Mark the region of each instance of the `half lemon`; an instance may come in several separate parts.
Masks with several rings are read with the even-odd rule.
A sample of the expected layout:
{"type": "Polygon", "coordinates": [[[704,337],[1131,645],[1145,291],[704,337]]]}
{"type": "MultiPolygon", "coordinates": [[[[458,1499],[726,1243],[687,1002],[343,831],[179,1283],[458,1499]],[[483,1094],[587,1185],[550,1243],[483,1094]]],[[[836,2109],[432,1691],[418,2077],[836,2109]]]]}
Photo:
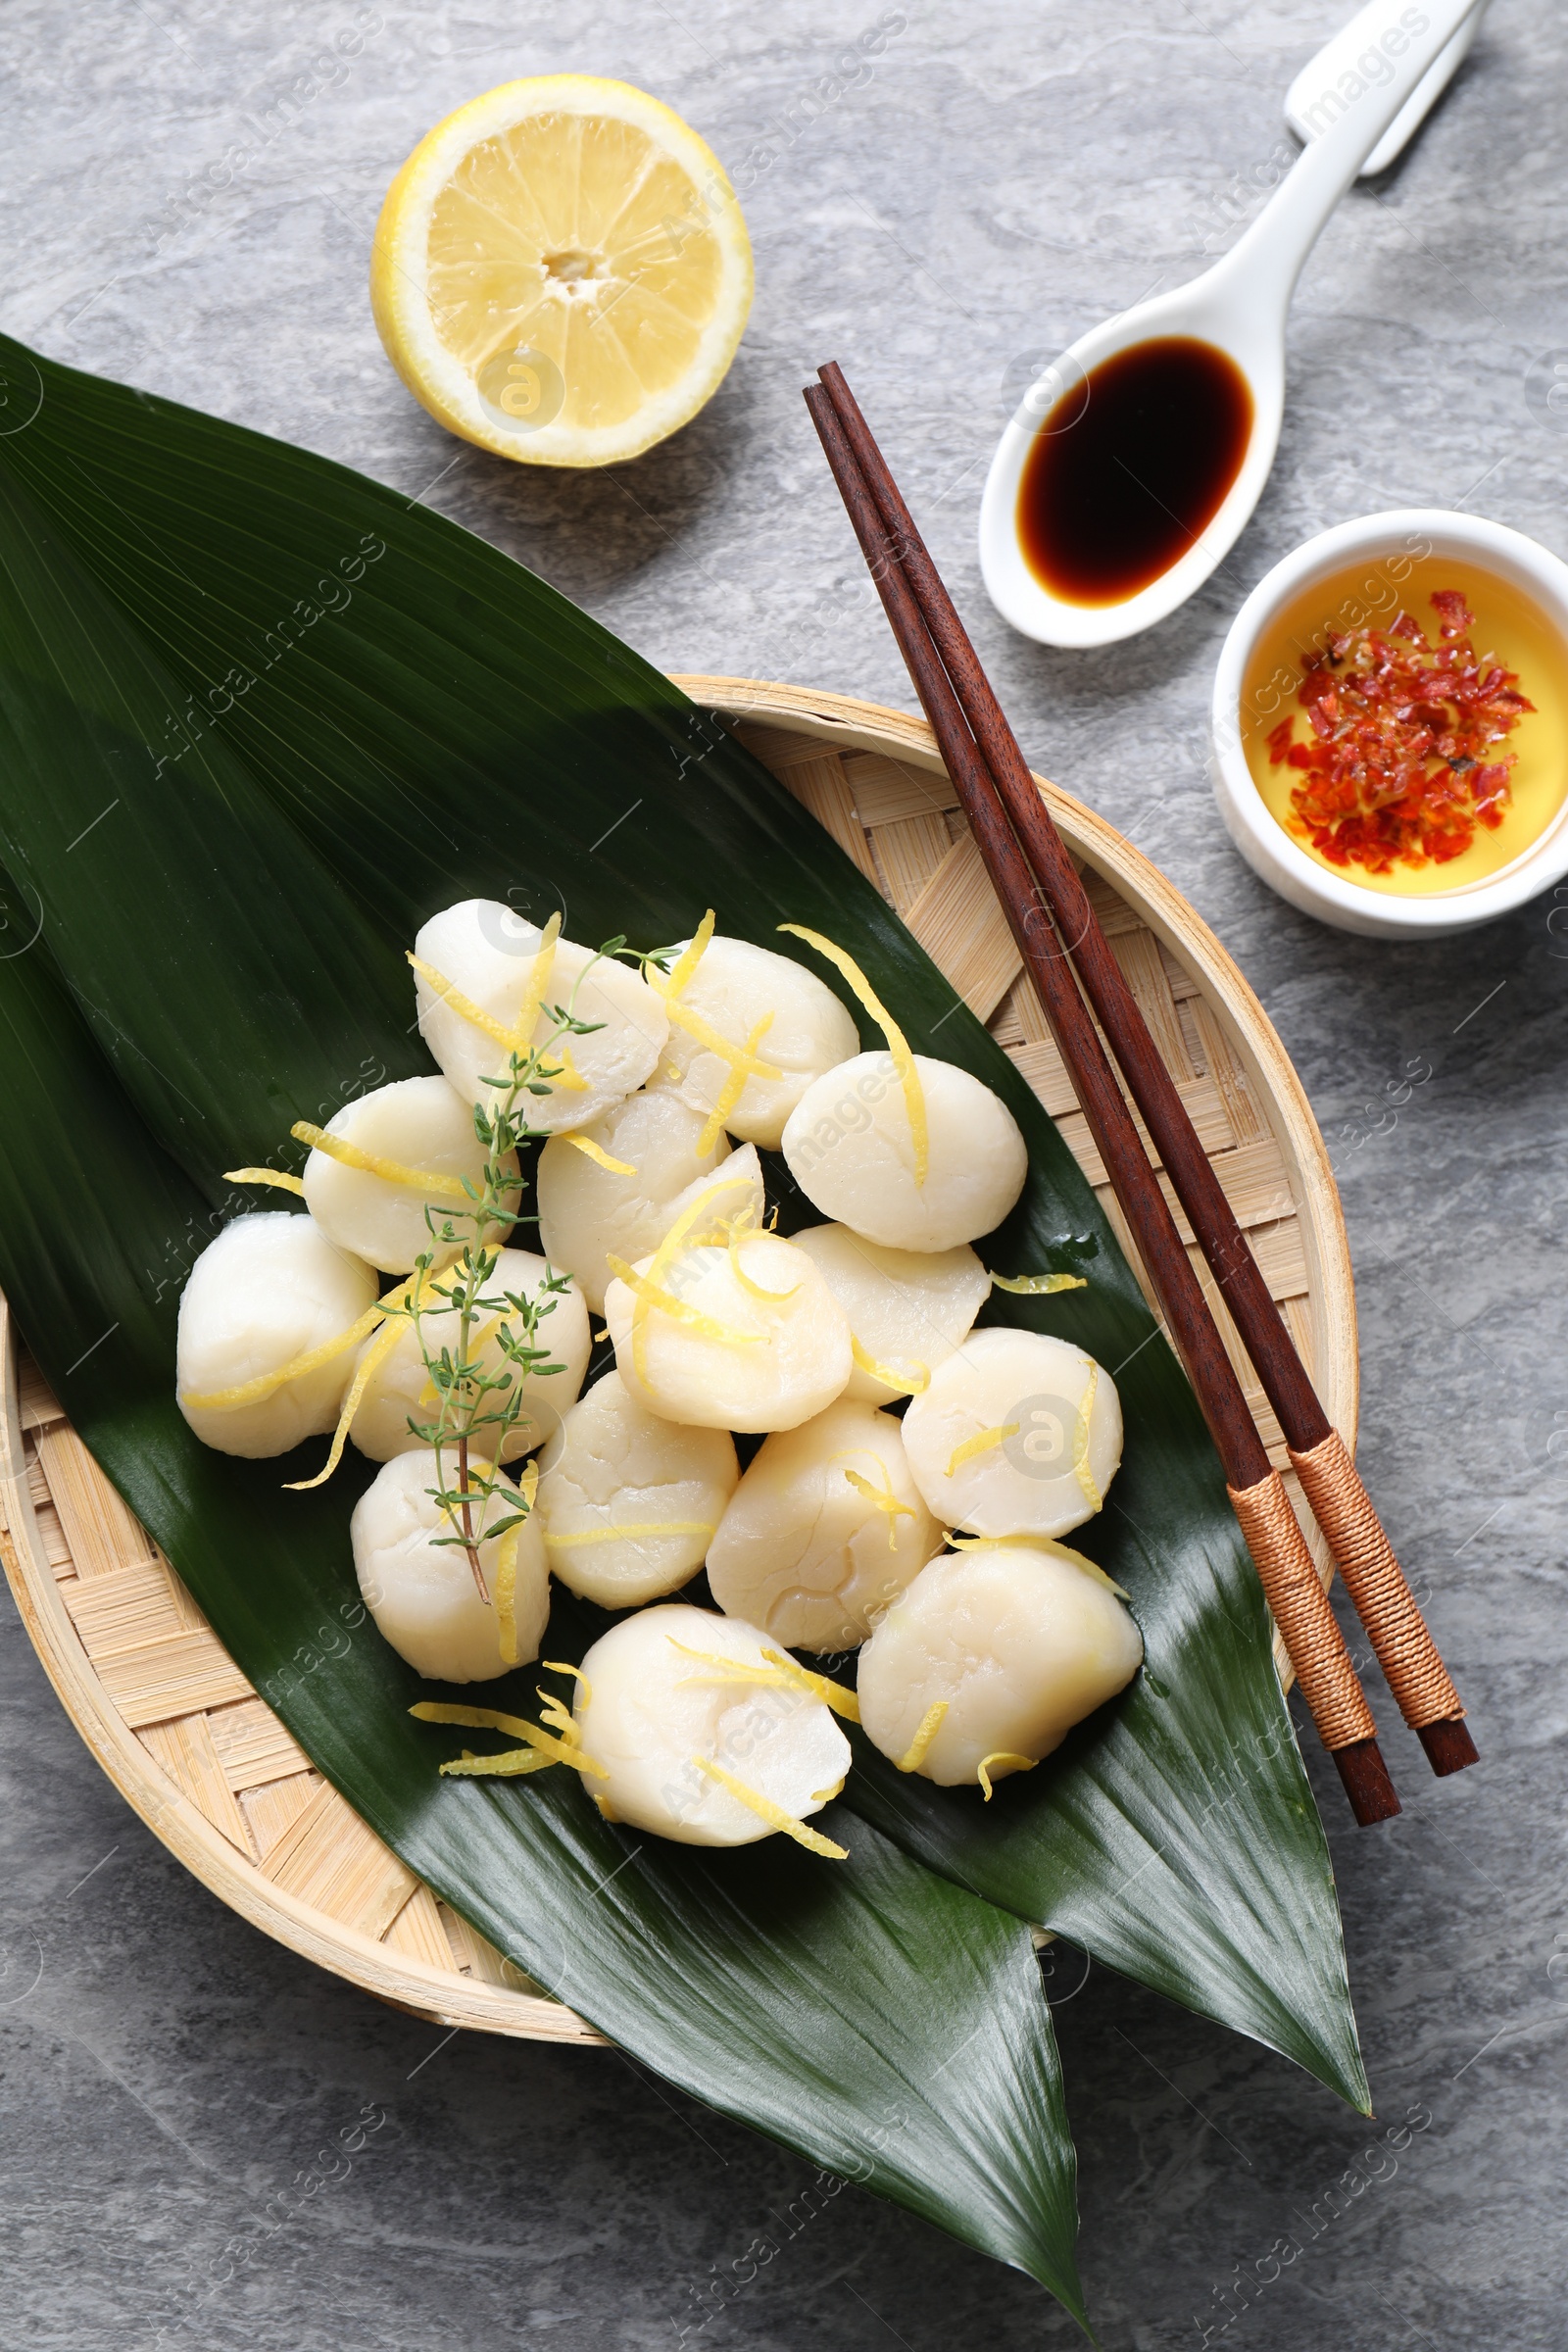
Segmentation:
{"type": "Polygon", "coordinates": [[[515,461],[562,466],[593,466],[632,458],[689,421],[724,378],[747,320],[754,284],[751,245],[736,194],[711,150],[671,109],[624,82],[559,74],[505,83],[445,119],[416,149],[389,188],[374,237],[370,283],[373,318],[390,358],[414,396],[450,431],[515,461]]]}

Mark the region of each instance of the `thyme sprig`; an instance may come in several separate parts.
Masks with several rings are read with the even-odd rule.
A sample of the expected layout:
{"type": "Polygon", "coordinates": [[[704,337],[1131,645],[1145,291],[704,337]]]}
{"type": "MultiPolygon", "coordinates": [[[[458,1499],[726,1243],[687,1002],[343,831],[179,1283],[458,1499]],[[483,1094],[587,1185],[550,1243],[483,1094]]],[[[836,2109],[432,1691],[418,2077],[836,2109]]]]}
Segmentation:
{"type": "Polygon", "coordinates": [[[407,1425],[435,1454],[437,1484],[426,1491],[456,1533],[431,1541],[464,1548],[482,1600],[491,1600],[478,1548],[523,1524],[529,1504],[499,1469],[505,1444],[524,1410],[523,1381],[561,1371],[541,1328],[571,1286],[571,1276],[549,1267],[534,1297],[496,1285],[501,1248],[486,1236],[519,1221],[526,1179],[510,1163],[518,1147],[549,1132],[528,1122],[530,1100],[550,1097],[554,1083],[570,1072],[563,1050],[571,1038],[592,1035],[605,1024],[582,1020],[574,1010],[577,994],[595,963],[621,951],[624,940],[610,941],[579,974],[567,1003],[541,1007],[552,1026],[543,1043],[510,1053],[505,1072],[481,1078],[495,1097],[474,1106],[474,1128],[485,1154],[481,1182],[464,1181],[468,1206],[424,1209],[432,1247],[418,1257],[407,1295],[388,1312],[407,1317],[415,1330],[427,1380],[419,1402],[434,1407],[429,1420],[407,1425]],[[447,1335],[439,1342],[425,1327],[434,1315],[447,1335]],[[437,1268],[437,1261],[461,1243],[460,1254],[437,1268]]]}

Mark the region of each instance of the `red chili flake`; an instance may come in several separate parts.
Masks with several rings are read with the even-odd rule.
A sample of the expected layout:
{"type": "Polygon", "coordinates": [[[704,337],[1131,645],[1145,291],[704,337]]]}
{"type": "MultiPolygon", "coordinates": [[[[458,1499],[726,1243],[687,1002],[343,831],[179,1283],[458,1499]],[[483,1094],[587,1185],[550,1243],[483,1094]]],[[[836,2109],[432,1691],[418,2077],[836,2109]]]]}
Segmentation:
{"type": "Polygon", "coordinates": [[[1451,862],[1472,845],[1478,822],[1495,830],[1511,801],[1508,777],[1518,754],[1490,757],[1534,707],[1519,690],[1517,676],[1490,657],[1484,670],[1467,634],[1476,620],[1461,590],[1438,590],[1430,600],[1439,616],[1439,642],[1433,646],[1418,620],[1402,610],[1385,630],[1370,624],[1328,638],[1328,650],[1308,656],[1297,697],[1310,723],[1311,741],[1294,742],[1295,718],[1288,713],[1266,737],[1272,766],[1287,763],[1301,776],[1290,793],[1295,828],[1333,864],[1384,875],[1399,865],[1451,862]]]}

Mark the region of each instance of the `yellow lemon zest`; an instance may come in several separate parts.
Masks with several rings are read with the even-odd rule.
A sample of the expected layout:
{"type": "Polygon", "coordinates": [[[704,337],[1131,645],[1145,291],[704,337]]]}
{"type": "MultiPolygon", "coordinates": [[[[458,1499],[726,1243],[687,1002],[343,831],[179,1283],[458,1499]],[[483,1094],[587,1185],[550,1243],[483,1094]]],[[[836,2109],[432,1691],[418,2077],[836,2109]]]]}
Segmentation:
{"type": "Polygon", "coordinates": [[[579,1666],[567,1662],[540,1660],[546,1671],[558,1672],[574,1678],[581,1687],[580,1693],[582,1703],[586,1706],[591,1702],[592,1689],[590,1680],[579,1666]]]}
{"type": "MultiPolygon", "coordinates": [[[[410,1708],[411,1715],[427,1722],[496,1730],[513,1735],[534,1749],[547,1761],[567,1763],[598,1778],[609,1778],[608,1768],[576,1746],[564,1741],[527,1720],[493,1710],[435,1702],[420,1702],[410,1708]]],[[[480,1773],[503,1759],[473,1758],[467,1768],[480,1773]]],[[[444,1773],[459,1770],[456,1764],[441,1767],[444,1773]]]]}
{"type": "MultiPolygon", "coordinates": [[[[756,1049],[772,1024],[774,1014],[770,1011],[760,1017],[749,1033],[740,1058],[733,1060],[712,1110],[698,1139],[696,1150],[701,1156],[711,1150],[752,1076],[777,1078],[782,1073],[757,1057],[756,1049]]],[[[684,1008],[676,1006],[673,1017],[680,1018],[684,1008]]]]}
{"type": "Polygon", "coordinates": [[[852,1357],[858,1369],[900,1393],[911,1396],[921,1395],[929,1386],[931,1375],[928,1367],[916,1359],[909,1359],[906,1371],[917,1375],[917,1379],[911,1380],[871,1356],[852,1334],[852,1357]]]}
{"type": "Polygon", "coordinates": [[[385,1181],[438,1197],[471,1202],[476,1197],[474,1189],[459,1178],[415,1168],[375,1153],[368,1152],[309,1121],[298,1121],[290,1130],[293,1137],[345,1166],[379,1177],[385,1181]]]}
{"type": "Polygon", "coordinates": [[[496,1562],[494,1594],[501,1660],[510,1668],[519,1663],[517,1636],[514,1611],[516,1561],[522,1523],[518,1522],[507,1530],[501,1540],[496,1562]]]}
{"type": "Polygon", "coordinates": [[[725,1240],[731,1271],[740,1286],[758,1299],[766,1303],[782,1303],[795,1296],[801,1287],[799,1282],[783,1292],[774,1292],[758,1283],[746,1273],[740,1261],[739,1245],[750,1236],[747,1224],[740,1219],[730,1223],[725,1240]]]}
{"type": "Polygon", "coordinates": [[[389,1310],[409,1299],[427,1276],[416,1272],[390,1292],[373,1312],[385,1325],[358,1367],[343,1401],[324,1467],[315,1478],[300,1482],[285,1482],[285,1491],[309,1491],[327,1482],[340,1462],[352,1423],[371,1379],[391,1353],[402,1332],[402,1318],[389,1310]]]}
{"type": "Polygon", "coordinates": [[[622,1273],[623,1260],[610,1259],[610,1270],[625,1280],[634,1293],[632,1335],[633,1365],[638,1378],[646,1384],[646,1337],[648,1316],[652,1306],[663,1303],[662,1279],[678,1252],[717,1198],[739,1186],[750,1186],[747,1176],[718,1176],[675,1219],[652,1257],[646,1277],[635,1277],[628,1266],[622,1273]],[[637,1287],[645,1281],[659,1295],[651,1298],[647,1290],[637,1287]]]}
{"type": "Polygon", "coordinates": [[[814,930],[794,923],[779,924],[779,931],[801,937],[837,967],[870,1017],[882,1028],[905,1097],[914,1154],[914,1181],[917,1189],[925,1184],[929,1164],[929,1135],[925,1097],[913,1057],[905,1035],[881,1002],[858,964],[843,950],[814,930]]]}
{"type": "Polygon", "coordinates": [[[710,1674],[683,1678],[685,1683],[744,1684],[756,1687],[792,1689],[828,1706],[832,1711],[852,1721],[859,1722],[858,1697],[824,1676],[803,1667],[781,1650],[765,1647],[761,1655],[769,1663],[758,1667],[743,1659],[697,1649],[667,1637],[673,1649],[713,1671],[710,1674]]]}
{"type": "Polygon", "coordinates": [[[580,1745],[580,1733],[576,1722],[560,1697],[541,1687],[536,1687],[536,1694],[541,1702],[541,1721],[551,1730],[559,1733],[567,1745],[580,1745]]]}
{"type": "Polygon", "coordinates": [[[528,1052],[553,968],[561,928],[561,917],[558,911],[550,917],[541,934],[539,946],[531,962],[529,975],[510,1035],[511,1050],[525,1056],[528,1052]]]}
{"type": "Polygon", "coordinates": [[[1100,1367],[1094,1359],[1090,1359],[1089,1380],[1078,1409],[1073,1467],[1078,1483],[1091,1511],[1097,1513],[1102,1509],[1103,1499],[1095,1484],[1088,1462],[1089,1439],[1089,1419],[1098,1386],[1100,1367]]]}
{"type": "Polygon", "coordinates": [[[715,913],[710,907],[705,913],[696,931],[675,961],[666,980],[660,978],[655,967],[649,984],[669,1003],[678,998],[692,977],[714,933],[715,913]]]}
{"type": "Polygon", "coordinates": [[[406,951],[406,960],[419,976],[423,977],[445,1004],[465,1021],[477,1028],[494,1042],[511,1050],[511,1034],[505,1025],[486,1012],[466,996],[438,969],[411,951],[406,951]]]}
{"type": "Polygon", "coordinates": [[[525,1747],[481,1757],[466,1752],[462,1759],[445,1762],[438,1767],[441,1777],[517,1777],[548,1768],[554,1763],[567,1759],[554,1757],[534,1747],[525,1747]]]}
{"type": "Polygon", "coordinates": [[[367,1310],[358,1320],[334,1338],[295,1357],[273,1372],[259,1375],[247,1382],[220,1391],[202,1394],[186,1393],[181,1400],[188,1406],[200,1409],[227,1409],[261,1401],[291,1381],[314,1371],[346,1349],[359,1344],[378,1325],[399,1294],[395,1292],[367,1310]]]}
{"type": "Polygon", "coordinates": [[[948,1713],[950,1701],[936,1701],[925,1713],[909,1746],[901,1758],[896,1759],[897,1770],[907,1773],[916,1772],[923,1762],[948,1713]]]}
{"type": "Polygon", "coordinates": [[[302,1179],[296,1175],[262,1167],[247,1167],[224,1172],[223,1181],[233,1183],[244,1183],[265,1185],[289,1192],[297,1196],[304,1196],[304,1185],[302,1179]]]}
{"type": "Polygon", "coordinates": [[[848,1850],[807,1827],[804,1822],[767,1796],[746,1785],[719,1765],[700,1755],[694,1755],[691,1761],[696,1768],[716,1782],[773,1829],[783,1833],[808,1849],[826,1858],[848,1859],[848,1850]]]}
{"type": "Polygon", "coordinates": [[[691,1521],[672,1521],[615,1525],[574,1532],[549,1532],[546,1541],[551,1548],[578,1546],[621,1540],[634,1541],[676,1536],[710,1537],[716,1533],[716,1523],[702,1523],[691,1521]]]}
{"type": "Polygon", "coordinates": [[[858,1723],[860,1719],[858,1695],[825,1676],[804,1667],[780,1650],[765,1646],[762,1656],[786,1674],[791,1682],[809,1692],[845,1720],[858,1723]]]}
{"type": "Polygon", "coordinates": [[[885,1463],[879,1463],[885,1485],[880,1488],[869,1478],[852,1468],[845,1468],[843,1475],[852,1488],[887,1516],[888,1549],[897,1550],[897,1517],[906,1515],[915,1519],[917,1514],[913,1507],[899,1501],[893,1491],[890,1471],[885,1463]]]}
{"type": "Polygon", "coordinates": [[[845,1782],[842,1776],[839,1781],[822,1789],[812,1793],[812,1803],[825,1803],[837,1797],[842,1791],[845,1782]]]}
{"type": "Polygon", "coordinates": [[[1019,1771],[1033,1770],[1036,1760],[1008,1751],[994,1751],[981,1760],[977,1768],[977,1777],[984,1793],[984,1801],[990,1802],[993,1792],[993,1785],[988,1767],[995,1765],[1007,1765],[1019,1771]]]}
{"type": "MultiPolygon", "coordinates": [[[[703,1336],[727,1345],[760,1344],[764,1335],[736,1332],[683,1301],[613,1254],[606,1257],[610,1271],[632,1291],[639,1304],[665,1313],[703,1336]]],[[[646,1380],[645,1366],[637,1362],[636,1367],[639,1378],[646,1380]]],[[[634,1308],[634,1360],[638,1335],[634,1308]]]]}
{"type": "Polygon", "coordinates": [[[1088,1287],[1087,1279],[1066,1274],[1046,1274],[1006,1277],[993,1271],[990,1276],[993,1287],[1014,1295],[1031,1296],[1053,1295],[1074,1289],[1088,1287]]]}
{"type": "Polygon", "coordinates": [[[569,1133],[560,1139],[583,1152],[598,1165],[610,1172],[631,1176],[639,1173],[634,1165],[613,1157],[598,1144],[584,1134],[569,1133]]]}
{"type": "Polygon", "coordinates": [[[966,1462],[1002,1445],[1010,1437],[1017,1434],[1020,1425],[1009,1423],[976,1433],[954,1449],[947,1466],[946,1475],[951,1478],[966,1462]]]}
{"type": "Polygon", "coordinates": [[[553,1090],[564,1092],[589,1092],[590,1081],[578,1072],[572,1057],[569,1041],[563,1040],[560,1047],[552,1050],[559,1053],[559,1064],[539,1072],[540,1076],[548,1081],[553,1090]]]}

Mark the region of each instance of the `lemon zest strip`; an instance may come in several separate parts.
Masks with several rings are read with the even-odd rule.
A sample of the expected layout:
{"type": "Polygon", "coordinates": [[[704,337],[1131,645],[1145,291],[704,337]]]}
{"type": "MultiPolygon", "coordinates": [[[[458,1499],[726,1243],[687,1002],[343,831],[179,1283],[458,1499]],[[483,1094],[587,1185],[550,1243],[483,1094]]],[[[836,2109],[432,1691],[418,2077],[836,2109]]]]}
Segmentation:
{"type": "Polygon", "coordinates": [[[362,1342],[382,1320],[399,1294],[392,1294],[367,1310],[359,1319],[336,1337],[297,1356],[278,1369],[224,1390],[202,1394],[184,1393],[181,1402],[197,1409],[228,1409],[263,1400],[293,1380],[314,1371],[345,1349],[362,1342]]]}
{"type": "MultiPolygon", "coordinates": [[[[698,1139],[696,1149],[700,1156],[711,1150],[752,1076],[778,1077],[780,1072],[757,1058],[756,1049],[772,1024],[774,1015],[771,1010],[761,1016],[749,1033],[743,1051],[744,1058],[733,1060],[712,1110],[698,1139]]],[[[675,1017],[681,1017],[683,1008],[676,1006],[675,1017]]]]}
{"type": "Polygon", "coordinates": [[[917,1771],[923,1762],[948,1713],[950,1702],[943,1700],[934,1703],[925,1713],[906,1753],[896,1760],[897,1769],[907,1774],[917,1771]]]}
{"type": "MultiPolygon", "coordinates": [[[[343,1401],[325,1465],[316,1477],[303,1482],[285,1482],[287,1491],[308,1491],[326,1483],[339,1464],[353,1421],[371,1379],[391,1353],[402,1334],[402,1319],[388,1314],[383,1327],[357,1369],[343,1401]]],[[[390,1298],[411,1293],[418,1277],[411,1277],[390,1298]]]]}
{"type": "Polygon", "coordinates": [[[1070,1290],[1089,1287],[1086,1278],[1057,1273],[1007,1277],[992,1271],[990,1277],[993,1287],[1011,1294],[1025,1296],[1053,1295],[1070,1290]]]}
{"type": "Polygon", "coordinates": [[[438,969],[411,951],[406,951],[406,961],[433,988],[440,999],[465,1021],[477,1028],[494,1042],[511,1050],[512,1035],[505,1026],[467,998],[438,969]]]}
{"type": "Polygon", "coordinates": [[[442,1777],[517,1777],[547,1768],[555,1762],[567,1760],[550,1756],[533,1747],[524,1747],[481,1757],[466,1754],[462,1759],[445,1762],[437,1768],[442,1777]]]}
{"type": "Polygon", "coordinates": [[[551,915],[540,936],[540,943],[530,965],[530,972],[509,1039],[513,1051],[524,1055],[528,1051],[552,971],[561,929],[561,916],[559,912],[551,915]]]}
{"type": "Polygon", "coordinates": [[[966,1462],[1002,1445],[1010,1437],[1018,1434],[1020,1425],[1009,1423],[976,1433],[954,1449],[947,1466],[946,1475],[951,1478],[966,1462]]]}
{"type": "Polygon", "coordinates": [[[673,965],[666,981],[661,982],[657,977],[651,983],[659,994],[664,996],[666,1004],[679,997],[693,975],[713,935],[715,924],[715,911],[710,907],[705,913],[694,935],[688,942],[673,965]]]}
{"type": "Polygon", "coordinates": [[[931,1374],[929,1368],[917,1359],[909,1359],[907,1369],[919,1375],[917,1381],[911,1381],[870,1355],[852,1333],[852,1356],[858,1369],[902,1394],[918,1396],[930,1384],[931,1374]]]}
{"type": "Polygon", "coordinates": [[[690,1759],[695,1767],[717,1783],[774,1830],[782,1832],[808,1850],[827,1858],[848,1859],[848,1850],[807,1827],[805,1823],[773,1800],[745,1784],[722,1767],[699,1754],[690,1759]]]}
{"type": "Polygon", "coordinates": [[[302,1179],[296,1175],[261,1167],[248,1167],[223,1172],[223,1181],[231,1183],[247,1183],[270,1186],[303,1197],[305,1188],[302,1179]]]}
{"type": "Polygon", "coordinates": [[[727,1234],[726,1244],[731,1271],[740,1286],[758,1299],[766,1303],[780,1304],[797,1295],[801,1286],[798,1282],[783,1292],[774,1292],[758,1283],[745,1272],[739,1258],[739,1246],[749,1235],[750,1230],[744,1220],[731,1221],[727,1234]]]}
{"type": "Polygon", "coordinates": [[[516,1561],[522,1522],[518,1522],[507,1530],[501,1541],[496,1563],[494,1593],[501,1659],[509,1668],[519,1664],[517,1634],[514,1611],[516,1561]]]}
{"type": "MultiPolygon", "coordinates": [[[[493,1710],[421,1701],[409,1710],[417,1719],[428,1722],[497,1730],[519,1738],[547,1762],[566,1763],[597,1778],[609,1778],[608,1768],[578,1747],[520,1718],[493,1710]]],[[[466,1766],[444,1765],[441,1770],[448,1774],[462,1769],[480,1774],[507,1758],[473,1758],[466,1766]]]]}
{"type": "Polygon", "coordinates": [[[584,1706],[591,1704],[592,1689],[590,1680],[579,1666],[565,1662],[541,1660],[541,1664],[545,1670],[564,1674],[574,1678],[581,1687],[581,1699],[584,1706]]]}
{"type": "Polygon", "coordinates": [[[994,1764],[1008,1764],[1021,1771],[1032,1769],[1038,1760],[1025,1757],[1010,1751],[993,1751],[981,1760],[977,1768],[977,1777],[984,1793],[984,1801],[990,1802],[993,1792],[993,1786],[988,1767],[994,1764]]]}
{"type": "Polygon", "coordinates": [[[805,1668],[782,1651],[768,1647],[761,1652],[767,1664],[759,1668],[740,1658],[699,1650],[666,1636],[675,1651],[716,1671],[708,1675],[682,1678],[687,1683],[740,1683],[766,1688],[789,1688],[808,1695],[850,1721],[860,1721],[858,1696],[827,1677],[805,1668]]]}
{"type": "Polygon", "coordinates": [[[471,1201],[475,1197],[472,1189],[458,1178],[415,1168],[375,1153],[368,1152],[309,1121],[298,1121],[290,1130],[293,1137],[341,1164],[373,1175],[395,1185],[404,1186],[446,1199],[471,1201]]]}
{"type": "Polygon", "coordinates": [[[607,1171],[634,1177],[638,1172],[634,1165],[613,1157],[588,1136],[578,1133],[570,1133],[561,1137],[562,1141],[574,1147],[607,1171]]]}
{"type": "Polygon", "coordinates": [[[880,1465],[886,1485],[880,1488],[869,1478],[852,1468],[847,1468],[842,1472],[849,1484],[887,1518],[888,1546],[890,1550],[897,1550],[897,1518],[902,1515],[918,1518],[914,1507],[901,1502],[893,1492],[890,1472],[885,1463],[880,1465]]]}
{"type": "Polygon", "coordinates": [[[552,1089],[564,1092],[588,1092],[591,1082],[578,1071],[572,1058],[568,1040],[563,1042],[559,1049],[560,1060],[558,1066],[540,1071],[539,1076],[548,1082],[552,1089]]]}
{"type": "Polygon", "coordinates": [[[620,1525],[571,1532],[549,1531],[545,1540],[551,1548],[580,1546],[624,1539],[634,1541],[670,1536],[711,1536],[716,1533],[716,1523],[702,1523],[691,1521],[671,1521],[620,1525]]]}
{"type": "MultiPolygon", "coordinates": [[[[726,1192],[751,1183],[747,1176],[719,1176],[710,1184],[676,1218],[654,1253],[646,1277],[632,1277],[629,1267],[623,1277],[635,1291],[631,1333],[634,1371],[646,1386],[646,1337],[648,1316],[653,1304],[662,1303],[665,1293],[651,1300],[647,1292],[636,1287],[643,1280],[658,1290],[663,1276],[710,1203],[726,1192]]],[[[611,1260],[611,1270],[620,1275],[622,1261],[611,1260]]]]}
{"type": "Polygon", "coordinates": [[[848,953],[812,929],[787,922],[778,926],[779,931],[803,938],[839,970],[870,1017],[882,1028],[903,1089],[913,1148],[915,1187],[924,1187],[929,1167],[929,1132],[924,1092],[906,1037],[878,998],[860,967],[848,953]]]}
{"type": "Polygon", "coordinates": [[[703,1336],[730,1345],[760,1344],[765,1335],[737,1332],[676,1298],[646,1275],[640,1274],[625,1261],[612,1253],[606,1258],[610,1271],[633,1292],[639,1303],[665,1313],[703,1336]]]}
{"type": "Polygon", "coordinates": [[[1103,1499],[1097,1487],[1089,1467],[1089,1419],[1098,1386],[1101,1366],[1091,1357],[1088,1384],[1078,1408],[1073,1466],[1075,1476],[1091,1512],[1098,1513],[1102,1507],[1103,1499]]]}

